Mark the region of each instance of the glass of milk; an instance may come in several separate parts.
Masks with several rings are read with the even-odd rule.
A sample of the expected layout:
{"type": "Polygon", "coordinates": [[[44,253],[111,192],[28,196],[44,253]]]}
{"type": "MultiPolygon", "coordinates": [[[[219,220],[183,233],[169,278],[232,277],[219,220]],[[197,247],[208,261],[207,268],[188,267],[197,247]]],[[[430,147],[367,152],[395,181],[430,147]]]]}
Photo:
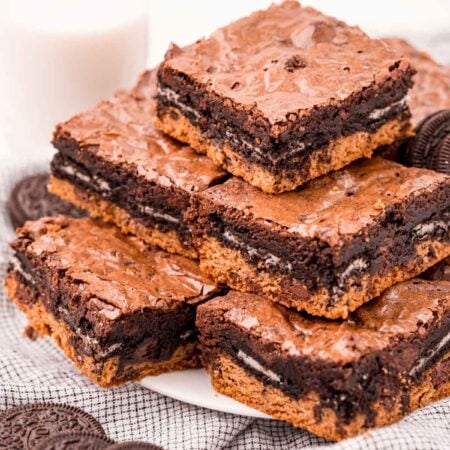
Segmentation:
{"type": "Polygon", "coordinates": [[[24,156],[31,159],[49,158],[52,152],[50,142],[55,124],[93,105],[101,99],[109,97],[118,89],[131,86],[141,71],[145,68],[147,59],[148,31],[147,0],[4,0],[0,6],[0,130],[6,142],[6,148],[0,148],[0,156],[24,156]]]}

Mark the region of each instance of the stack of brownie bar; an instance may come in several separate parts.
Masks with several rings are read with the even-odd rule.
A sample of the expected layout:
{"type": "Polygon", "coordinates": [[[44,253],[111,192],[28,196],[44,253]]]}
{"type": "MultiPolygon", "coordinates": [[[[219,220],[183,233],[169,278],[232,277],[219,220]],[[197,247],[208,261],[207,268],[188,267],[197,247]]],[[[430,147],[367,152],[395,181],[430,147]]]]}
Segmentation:
{"type": "Polygon", "coordinates": [[[411,90],[415,63],[425,58],[401,42],[372,40],[363,31],[289,0],[217,30],[212,36],[183,48],[172,46],[159,68],[142,74],[136,86],[57,126],[53,142],[57,151],[52,163],[51,192],[89,212],[93,219],[46,218],[27,223],[19,232],[6,283],[12,300],[27,314],[32,327],[41,334],[50,334],[86,376],[105,387],[171,370],[204,365],[216,390],[269,414],[336,441],[401,419],[406,413],[450,394],[450,286],[446,258],[450,256],[450,176],[424,168],[410,167],[372,155],[381,148],[397,146],[414,135],[408,98],[420,120],[450,105],[448,90],[443,105],[432,99],[436,85],[422,81],[434,77],[450,86],[450,73],[429,59],[417,76],[419,86],[411,90]]]}

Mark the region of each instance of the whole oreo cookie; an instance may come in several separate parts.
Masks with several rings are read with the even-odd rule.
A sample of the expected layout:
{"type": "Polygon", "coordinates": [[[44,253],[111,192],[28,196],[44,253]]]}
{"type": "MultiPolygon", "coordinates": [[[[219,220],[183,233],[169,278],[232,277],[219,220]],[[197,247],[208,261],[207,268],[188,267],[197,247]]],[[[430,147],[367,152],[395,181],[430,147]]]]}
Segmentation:
{"type": "Polygon", "coordinates": [[[40,443],[37,447],[33,447],[33,450],[103,450],[108,448],[113,441],[103,436],[98,435],[94,433],[81,433],[70,432],[66,433],[63,433],[52,435],[40,443]]]}
{"type": "Polygon", "coordinates": [[[12,190],[8,203],[8,209],[12,223],[15,228],[22,226],[26,220],[34,220],[42,217],[61,214],[73,217],[81,217],[86,215],[86,213],[67,202],[60,199],[54,195],[47,191],[47,187],[49,179],[49,175],[45,173],[41,173],[22,179],[12,190]]]}
{"type": "Polygon", "coordinates": [[[128,442],[116,443],[107,448],[107,450],[163,450],[162,447],[161,447],[148,443],[136,441],[130,441],[128,442]]]}
{"type": "Polygon", "coordinates": [[[428,168],[445,173],[450,174],[450,110],[443,110],[435,113],[422,120],[417,126],[415,131],[417,135],[407,145],[405,151],[405,162],[411,166],[428,168]]]}
{"type": "Polygon", "coordinates": [[[0,443],[9,450],[14,450],[33,449],[44,440],[54,434],[65,432],[81,433],[85,432],[94,434],[98,436],[105,437],[104,431],[101,425],[91,416],[87,413],[73,406],[43,403],[43,404],[20,405],[7,410],[0,414],[0,443]]]}

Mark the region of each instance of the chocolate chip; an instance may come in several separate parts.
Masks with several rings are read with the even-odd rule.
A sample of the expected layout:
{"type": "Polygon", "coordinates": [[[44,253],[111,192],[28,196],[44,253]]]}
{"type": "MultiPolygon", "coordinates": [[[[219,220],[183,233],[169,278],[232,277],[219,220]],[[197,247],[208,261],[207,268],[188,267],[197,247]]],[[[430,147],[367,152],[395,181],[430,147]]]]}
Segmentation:
{"type": "Polygon", "coordinates": [[[235,81],[231,87],[232,91],[233,90],[237,88],[240,87],[240,84],[237,80],[236,83],[235,81]]]}
{"type": "Polygon", "coordinates": [[[12,450],[34,448],[52,435],[63,432],[80,433],[92,433],[97,436],[104,437],[105,433],[101,426],[92,416],[78,408],[66,405],[60,405],[43,403],[39,404],[22,405],[14,407],[4,412],[0,416],[0,442],[7,448],[12,450]]]}
{"type": "Polygon", "coordinates": [[[13,188],[8,201],[8,208],[12,224],[16,228],[21,226],[28,220],[35,220],[42,217],[61,214],[73,217],[82,217],[87,214],[69,203],[60,199],[54,195],[48,192],[47,187],[49,179],[49,174],[42,173],[24,178],[13,188]]]}
{"type": "Polygon", "coordinates": [[[285,69],[289,72],[293,72],[299,69],[304,68],[308,65],[307,64],[305,60],[303,59],[298,55],[294,55],[286,61],[285,66],[284,64],[285,69]]]}
{"type": "Polygon", "coordinates": [[[37,447],[33,447],[33,449],[38,450],[103,450],[109,448],[113,441],[104,436],[98,435],[94,433],[83,433],[69,432],[67,433],[61,433],[50,436],[41,442],[37,447]]]}

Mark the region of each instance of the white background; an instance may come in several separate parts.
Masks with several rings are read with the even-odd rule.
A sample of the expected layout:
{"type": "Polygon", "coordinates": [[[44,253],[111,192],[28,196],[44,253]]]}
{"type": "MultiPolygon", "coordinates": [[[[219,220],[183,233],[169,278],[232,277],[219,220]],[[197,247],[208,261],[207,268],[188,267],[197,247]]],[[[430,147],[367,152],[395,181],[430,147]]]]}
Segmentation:
{"type": "MultiPolygon", "coordinates": [[[[400,36],[408,39],[417,46],[431,52],[440,62],[450,64],[450,0],[380,0],[368,2],[361,0],[305,0],[301,3],[314,6],[351,24],[356,24],[373,36],[400,36]]],[[[171,41],[182,46],[211,33],[218,27],[224,25],[257,9],[265,8],[272,2],[268,0],[232,0],[224,1],[202,0],[149,0],[149,21],[150,25],[147,66],[155,66],[162,58],[171,41]]],[[[21,154],[32,160],[41,155],[48,159],[52,151],[48,143],[50,139],[50,132],[44,131],[45,141],[42,143],[42,136],[34,136],[26,116],[21,113],[16,115],[17,134],[23,134],[22,141],[25,136],[26,147],[15,148],[11,142],[2,142],[2,127],[1,116],[2,108],[14,108],[14,102],[23,92],[8,92],[8,96],[2,98],[0,102],[0,157],[15,157],[21,154]]],[[[127,76],[121,78],[120,86],[113,83],[105,84],[101,93],[97,91],[87,96],[85,90],[80,91],[76,109],[72,110],[66,106],[71,100],[60,95],[61,112],[56,114],[52,124],[66,119],[71,115],[96,103],[100,98],[110,96],[116,88],[124,88],[133,84],[138,74],[134,68],[127,76]]],[[[99,0],[92,0],[91,12],[90,16],[74,14],[70,27],[87,27],[94,23],[102,30],[102,17],[107,21],[107,13],[99,14],[99,0]]],[[[3,36],[0,45],[0,73],[7,77],[14,77],[18,75],[9,73],[10,65],[1,58],[1,52],[12,46],[8,36],[3,36]]],[[[19,0],[39,5],[40,14],[36,14],[32,19],[38,22],[42,16],[53,12],[50,7],[45,8],[43,0],[19,0]]],[[[32,67],[23,68],[33,74],[46,69],[38,66],[40,58],[38,54],[32,67]]],[[[2,11],[10,4],[18,0],[0,0],[0,33],[2,25],[2,11]]],[[[79,5],[81,0],[58,0],[60,7],[79,5]]],[[[101,71],[94,64],[82,69],[93,77],[101,71]]],[[[30,102],[29,107],[44,111],[47,105],[40,101],[30,102]]],[[[132,8],[132,3],[139,0],[113,0],[132,8]]],[[[35,98],[45,99],[47,95],[43,92],[35,98]]],[[[55,65],[60,65],[63,71],[65,64],[54,60],[55,65]]],[[[105,51],[114,53],[114,48],[107,49],[105,43],[105,51]]],[[[39,89],[38,85],[31,89],[39,89]]]]}

